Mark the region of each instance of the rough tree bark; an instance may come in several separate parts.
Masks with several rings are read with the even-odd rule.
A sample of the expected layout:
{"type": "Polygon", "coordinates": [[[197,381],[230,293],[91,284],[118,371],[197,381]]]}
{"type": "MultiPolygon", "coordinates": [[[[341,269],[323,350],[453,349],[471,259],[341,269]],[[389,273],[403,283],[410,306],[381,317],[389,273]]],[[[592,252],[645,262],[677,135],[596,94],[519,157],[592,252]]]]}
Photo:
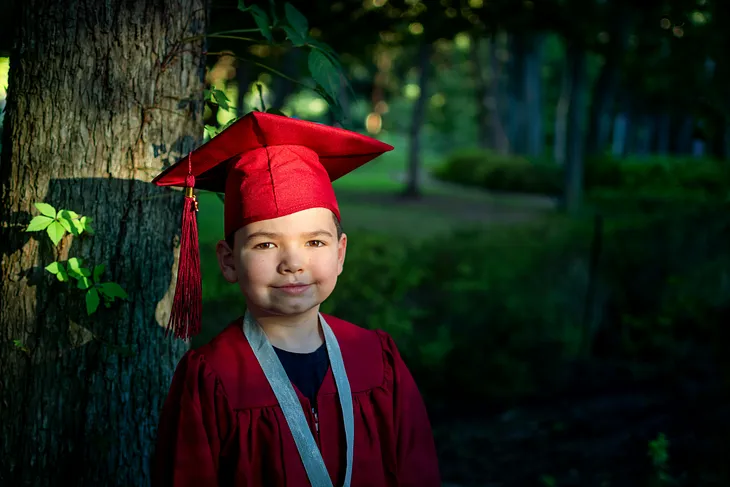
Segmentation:
{"type": "Polygon", "coordinates": [[[0,485],[47,486],[147,486],[149,463],[159,412],[175,366],[187,345],[163,336],[175,280],[175,254],[183,199],[179,191],[159,189],[148,182],[159,171],[193,148],[202,133],[203,41],[184,39],[204,33],[207,16],[205,0],[30,0],[16,3],[16,45],[12,58],[0,175],[0,425],[0,485]],[[91,265],[106,263],[105,280],[117,281],[128,291],[129,300],[86,317],[83,294],[44,271],[45,264],[71,256],[82,257],[91,265]],[[75,238],[67,235],[55,250],[46,235],[22,232],[35,213],[34,202],[44,202],[94,217],[96,236],[75,238]],[[26,346],[27,352],[13,345],[16,339],[26,346]]]}

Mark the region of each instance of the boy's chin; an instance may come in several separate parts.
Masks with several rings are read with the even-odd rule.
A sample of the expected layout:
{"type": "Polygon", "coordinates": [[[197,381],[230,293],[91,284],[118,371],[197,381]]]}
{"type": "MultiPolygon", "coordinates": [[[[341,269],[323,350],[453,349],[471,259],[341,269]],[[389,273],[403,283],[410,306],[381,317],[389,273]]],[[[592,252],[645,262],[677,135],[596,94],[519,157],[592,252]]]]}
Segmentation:
{"type": "Polygon", "coordinates": [[[301,303],[281,304],[258,306],[255,304],[248,304],[248,308],[251,313],[257,316],[269,316],[292,317],[298,316],[312,312],[318,312],[321,304],[319,301],[315,303],[301,303]]]}

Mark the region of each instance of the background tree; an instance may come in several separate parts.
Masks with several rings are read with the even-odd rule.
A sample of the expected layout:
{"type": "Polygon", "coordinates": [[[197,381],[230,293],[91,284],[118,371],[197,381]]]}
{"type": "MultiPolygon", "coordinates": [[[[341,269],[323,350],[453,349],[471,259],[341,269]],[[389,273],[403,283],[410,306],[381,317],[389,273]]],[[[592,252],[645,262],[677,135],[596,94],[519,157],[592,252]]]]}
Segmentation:
{"type": "Polygon", "coordinates": [[[178,192],[164,191],[148,183],[157,172],[195,147],[201,137],[203,78],[202,39],[185,41],[205,33],[208,14],[203,0],[79,2],[39,0],[16,3],[15,31],[0,173],[0,247],[1,251],[0,318],[2,345],[0,352],[0,483],[4,485],[145,485],[148,480],[148,463],[159,413],[175,365],[187,347],[185,343],[164,338],[164,331],[175,283],[174,260],[182,200],[178,192]],[[70,253],[107,265],[106,275],[127,289],[130,301],[87,317],[83,296],[43,270],[53,260],[66,260],[70,253]],[[22,232],[36,211],[35,202],[45,202],[93,217],[97,235],[87,238],[65,237],[56,251],[43,236],[22,232]]]}

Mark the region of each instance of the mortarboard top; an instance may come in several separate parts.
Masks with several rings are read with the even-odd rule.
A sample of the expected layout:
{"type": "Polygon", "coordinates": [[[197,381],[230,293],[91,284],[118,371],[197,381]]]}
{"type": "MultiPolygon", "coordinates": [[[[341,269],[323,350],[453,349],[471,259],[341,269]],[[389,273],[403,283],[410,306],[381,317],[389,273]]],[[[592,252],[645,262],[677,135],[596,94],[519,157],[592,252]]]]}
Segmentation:
{"type": "Polygon", "coordinates": [[[164,171],[153,180],[155,185],[185,187],[186,191],[178,282],[169,327],[175,329],[176,336],[186,338],[199,331],[201,295],[197,230],[195,219],[197,205],[192,188],[224,193],[225,235],[228,236],[249,223],[280,217],[310,208],[322,207],[330,209],[339,220],[340,213],[331,183],[394,147],[358,133],[325,125],[262,112],[251,112],[206,143],[164,171]]]}
{"type": "MultiPolygon", "coordinates": [[[[327,171],[330,181],[334,181],[382,154],[393,149],[393,147],[370,137],[351,131],[321,124],[262,112],[250,112],[218,135],[191,153],[192,165],[192,174],[196,177],[195,188],[217,192],[224,192],[227,169],[226,164],[230,159],[241,156],[246,152],[260,148],[287,145],[304,146],[316,152],[321,163],[327,171]]],[[[152,182],[159,186],[185,187],[188,173],[188,156],[185,157],[158,175],[152,182]]]]}

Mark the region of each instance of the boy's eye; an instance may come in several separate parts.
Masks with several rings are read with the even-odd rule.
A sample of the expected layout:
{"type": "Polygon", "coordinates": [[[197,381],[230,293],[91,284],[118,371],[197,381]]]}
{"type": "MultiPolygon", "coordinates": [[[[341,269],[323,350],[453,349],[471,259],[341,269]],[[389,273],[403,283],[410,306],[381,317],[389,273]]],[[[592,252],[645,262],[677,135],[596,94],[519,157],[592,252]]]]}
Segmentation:
{"type": "Polygon", "coordinates": [[[316,247],[320,247],[325,246],[325,243],[323,241],[319,240],[313,240],[308,242],[310,244],[311,244],[316,247]]]}
{"type": "Polygon", "coordinates": [[[253,247],[256,249],[268,249],[273,247],[268,247],[266,246],[271,246],[275,245],[271,242],[263,242],[253,247]]]}

